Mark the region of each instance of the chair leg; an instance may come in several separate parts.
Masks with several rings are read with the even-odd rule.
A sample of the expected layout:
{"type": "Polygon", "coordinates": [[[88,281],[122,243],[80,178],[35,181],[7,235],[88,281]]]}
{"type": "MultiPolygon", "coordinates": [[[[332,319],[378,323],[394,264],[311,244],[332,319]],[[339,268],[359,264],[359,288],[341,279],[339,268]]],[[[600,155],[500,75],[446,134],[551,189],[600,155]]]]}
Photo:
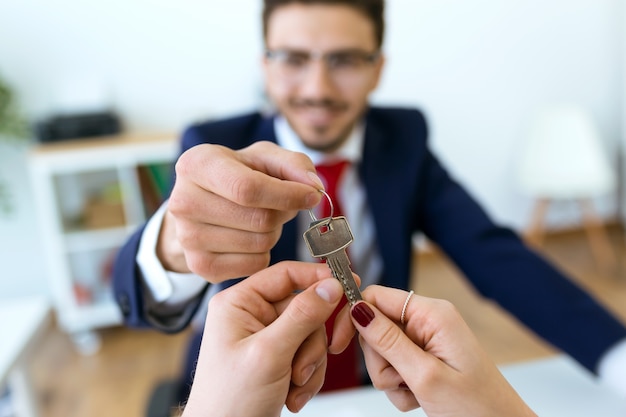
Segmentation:
{"type": "Polygon", "coordinates": [[[591,199],[582,199],[578,201],[581,208],[583,224],[585,228],[592,252],[598,266],[607,272],[616,266],[616,256],[605,229],[602,222],[596,215],[591,199]]]}
{"type": "Polygon", "coordinates": [[[531,218],[530,225],[525,234],[525,239],[531,246],[539,247],[542,245],[545,233],[544,221],[548,207],[550,203],[550,200],[546,198],[538,198],[535,202],[531,218]]]}

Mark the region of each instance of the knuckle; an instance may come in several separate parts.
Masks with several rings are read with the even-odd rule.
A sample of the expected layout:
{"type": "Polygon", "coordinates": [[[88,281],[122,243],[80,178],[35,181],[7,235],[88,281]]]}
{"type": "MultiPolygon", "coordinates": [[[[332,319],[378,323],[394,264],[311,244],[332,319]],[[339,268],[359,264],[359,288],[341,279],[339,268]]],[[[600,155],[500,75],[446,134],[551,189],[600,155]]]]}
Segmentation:
{"type": "Polygon", "coordinates": [[[229,297],[232,297],[232,295],[227,293],[223,291],[219,291],[211,297],[211,307],[215,309],[217,311],[223,310],[223,308],[227,306],[229,302],[229,297]]]}
{"type": "Polygon", "coordinates": [[[245,207],[249,207],[259,200],[260,195],[262,191],[261,187],[259,187],[247,177],[241,176],[233,179],[230,185],[230,193],[235,202],[245,207]]]}
{"type": "Polygon", "coordinates": [[[188,175],[190,171],[189,168],[190,153],[191,152],[187,151],[180,155],[174,166],[175,173],[177,178],[182,178],[188,175]]]}
{"type": "Polygon", "coordinates": [[[256,208],[249,211],[246,215],[245,222],[250,225],[252,231],[264,233],[276,233],[280,234],[282,230],[283,224],[293,218],[297,212],[275,210],[271,209],[256,208]]]}
{"type": "Polygon", "coordinates": [[[387,389],[388,387],[381,381],[375,378],[372,379],[372,384],[374,388],[378,391],[383,391],[387,389]]]}
{"type": "Polygon", "coordinates": [[[189,149],[182,153],[179,157],[175,164],[175,172],[177,177],[185,177],[193,174],[196,168],[199,163],[198,160],[200,157],[201,152],[198,151],[202,149],[204,155],[210,155],[211,151],[211,146],[205,145],[196,145],[198,146],[189,149]]]}
{"type": "Polygon", "coordinates": [[[250,212],[248,222],[254,230],[261,232],[268,232],[276,228],[279,224],[275,211],[267,209],[256,208],[250,212]]]}
{"type": "Polygon", "coordinates": [[[412,404],[406,401],[401,401],[395,404],[394,404],[399,411],[404,412],[408,412],[416,408],[415,407],[413,404],[412,404]]]}
{"type": "Polygon", "coordinates": [[[186,262],[189,270],[198,275],[201,276],[210,281],[213,276],[209,272],[212,270],[211,266],[213,262],[213,257],[209,254],[205,253],[201,254],[196,254],[195,252],[191,252],[187,251],[185,255],[186,262]]]}
{"type": "Polygon", "coordinates": [[[299,323],[312,323],[318,321],[318,316],[316,313],[316,309],[312,308],[300,297],[296,297],[292,299],[289,307],[286,312],[294,322],[299,323]]]}
{"type": "Polygon", "coordinates": [[[401,340],[399,328],[390,325],[385,327],[380,333],[376,335],[374,341],[375,345],[379,347],[382,352],[388,352],[393,351],[401,340]]]}
{"type": "Polygon", "coordinates": [[[176,237],[182,247],[188,250],[194,249],[198,244],[200,240],[200,232],[198,228],[192,227],[186,227],[183,222],[179,222],[177,226],[176,233],[176,237]]]}
{"type": "Polygon", "coordinates": [[[312,165],[311,159],[305,154],[301,152],[289,152],[289,154],[285,157],[290,160],[289,161],[289,162],[299,166],[312,165]]]}
{"type": "Polygon", "coordinates": [[[194,212],[197,205],[194,200],[188,197],[181,189],[182,188],[175,186],[169,198],[167,204],[169,212],[177,218],[181,218],[190,217],[193,212],[194,212]]]}
{"type": "Polygon", "coordinates": [[[270,141],[264,140],[260,141],[258,141],[250,145],[247,149],[253,150],[256,154],[256,152],[260,152],[265,153],[283,149],[276,144],[270,141]]]}
{"type": "Polygon", "coordinates": [[[188,268],[205,279],[210,282],[220,282],[229,279],[244,277],[249,276],[267,267],[270,261],[270,253],[258,254],[250,254],[244,255],[245,259],[241,257],[230,257],[226,254],[206,253],[206,252],[196,257],[197,262],[188,260],[188,268]]]}
{"type": "Polygon", "coordinates": [[[269,266],[270,260],[270,252],[265,252],[267,253],[255,254],[250,262],[250,269],[247,273],[239,276],[247,276],[257,272],[269,266]]]}
{"type": "Polygon", "coordinates": [[[280,237],[280,229],[278,232],[260,233],[256,233],[254,236],[253,251],[259,253],[269,252],[274,246],[277,242],[280,237]]]}
{"type": "Polygon", "coordinates": [[[168,201],[168,209],[173,215],[178,216],[182,214],[186,205],[185,199],[181,195],[176,187],[172,191],[168,201]]]}

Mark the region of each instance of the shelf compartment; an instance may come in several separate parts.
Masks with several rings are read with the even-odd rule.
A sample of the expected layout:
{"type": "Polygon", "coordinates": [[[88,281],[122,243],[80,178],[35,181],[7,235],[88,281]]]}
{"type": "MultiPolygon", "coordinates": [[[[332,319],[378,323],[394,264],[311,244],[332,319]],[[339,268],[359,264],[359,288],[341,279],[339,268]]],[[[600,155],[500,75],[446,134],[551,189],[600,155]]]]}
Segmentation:
{"type": "Polygon", "coordinates": [[[95,250],[87,252],[74,253],[68,254],[71,278],[71,282],[75,303],[79,306],[84,306],[92,304],[97,304],[102,301],[112,300],[110,288],[112,277],[113,264],[118,248],[109,249],[95,250]]]}
{"type": "Polygon", "coordinates": [[[123,226],[127,223],[122,198],[122,183],[117,169],[105,169],[82,172],[78,175],[66,173],[55,175],[53,179],[55,200],[65,233],[85,229],[94,229],[123,226]]]}

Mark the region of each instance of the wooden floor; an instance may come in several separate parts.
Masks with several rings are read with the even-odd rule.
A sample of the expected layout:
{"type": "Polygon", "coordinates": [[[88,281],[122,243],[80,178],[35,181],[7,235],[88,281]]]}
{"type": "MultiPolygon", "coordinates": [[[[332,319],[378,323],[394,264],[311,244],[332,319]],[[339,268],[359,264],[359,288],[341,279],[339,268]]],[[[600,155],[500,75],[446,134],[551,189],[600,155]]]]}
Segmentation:
{"type": "MultiPolygon", "coordinates": [[[[144,416],[148,397],[157,382],[176,375],[181,365],[187,334],[165,335],[150,331],[135,331],[119,327],[102,331],[103,345],[101,350],[93,356],[82,356],[76,353],[66,335],[53,328],[46,335],[32,363],[42,417],[65,417],[144,416]]],[[[554,351],[530,334],[496,306],[477,297],[454,268],[443,258],[435,254],[416,254],[419,262],[416,273],[420,278],[413,287],[419,294],[451,300],[455,303],[494,360],[499,363],[507,363],[549,355],[554,351]]],[[[611,270],[601,270],[595,264],[583,233],[569,233],[549,237],[541,251],[602,301],[626,323],[626,270],[622,261],[625,248],[622,230],[611,228],[611,238],[621,263],[611,270]]]]}

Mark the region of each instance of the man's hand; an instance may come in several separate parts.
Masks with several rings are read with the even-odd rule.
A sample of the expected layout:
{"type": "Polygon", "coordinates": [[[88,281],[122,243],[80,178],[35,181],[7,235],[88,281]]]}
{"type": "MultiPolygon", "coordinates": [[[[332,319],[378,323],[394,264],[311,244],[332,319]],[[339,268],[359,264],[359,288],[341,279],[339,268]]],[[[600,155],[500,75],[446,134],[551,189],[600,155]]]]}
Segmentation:
{"type": "Polygon", "coordinates": [[[319,203],[323,186],[316,174],[314,164],[304,154],[287,151],[270,142],[259,142],[238,151],[217,145],[205,144],[192,147],[180,157],[176,165],[176,182],[170,197],[157,245],[157,254],[165,269],[176,272],[193,272],[214,283],[233,278],[248,276],[268,266],[270,258],[270,250],[281,236],[283,224],[295,217],[298,211],[311,208],[319,203]]]}

